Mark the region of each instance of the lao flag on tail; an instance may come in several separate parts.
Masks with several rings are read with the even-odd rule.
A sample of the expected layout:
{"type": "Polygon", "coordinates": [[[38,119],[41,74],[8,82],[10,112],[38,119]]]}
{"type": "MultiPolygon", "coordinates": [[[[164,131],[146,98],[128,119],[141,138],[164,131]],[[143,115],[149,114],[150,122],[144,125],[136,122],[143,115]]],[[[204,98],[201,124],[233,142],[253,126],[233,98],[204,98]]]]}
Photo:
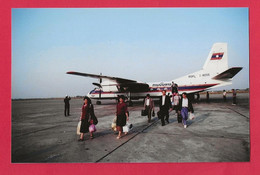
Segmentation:
{"type": "Polygon", "coordinates": [[[221,53],[213,53],[211,59],[212,60],[218,60],[222,59],[222,58],[224,54],[223,52],[221,53]]]}

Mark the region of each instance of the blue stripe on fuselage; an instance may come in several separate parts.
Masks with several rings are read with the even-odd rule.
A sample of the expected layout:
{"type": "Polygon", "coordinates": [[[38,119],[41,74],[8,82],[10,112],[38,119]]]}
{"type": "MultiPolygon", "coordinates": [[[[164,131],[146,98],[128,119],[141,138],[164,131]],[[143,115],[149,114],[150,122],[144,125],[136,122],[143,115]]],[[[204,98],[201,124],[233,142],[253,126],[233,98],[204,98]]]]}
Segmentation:
{"type": "MultiPolygon", "coordinates": [[[[179,91],[190,90],[202,90],[216,85],[218,84],[208,84],[206,85],[189,86],[179,86],[178,89],[179,91]]],[[[171,91],[171,87],[151,87],[149,92],[161,91],[164,90],[171,91]]],[[[90,93],[90,94],[99,93],[100,91],[101,90],[92,90],[90,93]]],[[[104,92],[102,90],[101,93],[105,93],[109,94],[111,92],[104,92]]],[[[117,92],[115,93],[119,93],[121,92],[117,92]]]]}

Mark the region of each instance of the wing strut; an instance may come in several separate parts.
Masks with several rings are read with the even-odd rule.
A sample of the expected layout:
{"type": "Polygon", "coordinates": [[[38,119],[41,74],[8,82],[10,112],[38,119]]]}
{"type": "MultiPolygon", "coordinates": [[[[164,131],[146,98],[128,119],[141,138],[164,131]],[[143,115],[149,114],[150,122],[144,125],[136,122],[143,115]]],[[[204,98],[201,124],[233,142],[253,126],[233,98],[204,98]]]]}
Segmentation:
{"type": "MultiPolygon", "coordinates": [[[[99,99],[96,103],[97,105],[101,105],[101,95],[102,91],[101,90],[101,86],[100,87],[99,95],[99,99]]],[[[102,81],[102,73],[100,73],[99,81],[100,85],[101,85],[102,81]]]]}

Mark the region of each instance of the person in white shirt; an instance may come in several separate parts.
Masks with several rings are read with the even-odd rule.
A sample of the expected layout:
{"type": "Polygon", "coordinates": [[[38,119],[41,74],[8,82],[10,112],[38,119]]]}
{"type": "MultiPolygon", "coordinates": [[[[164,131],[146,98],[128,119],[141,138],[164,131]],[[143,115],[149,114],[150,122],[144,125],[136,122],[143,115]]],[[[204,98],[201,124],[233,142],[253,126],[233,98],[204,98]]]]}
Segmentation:
{"type": "Polygon", "coordinates": [[[150,98],[150,94],[147,94],[144,102],[144,107],[147,112],[148,116],[148,123],[152,122],[151,121],[151,115],[153,110],[154,112],[154,103],[152,99],[150,98]]]}
{"type": "Polygon", "coordinates": [[[225,103],[226,101],[226,92],[227,91],[223,90],[223,99],[225,103]]]}
{"type": "Polygon", "coordinates": [[[191,101],[187,98],[187,94],[185,92],[184,94],[183,92],[182,97],[180,104],[181,113],[182,117],[182,121],[185,129],[186,127],[187,129],[187,124],[188,114],[189,110],[191,113],[194,113],[193,107],[191,101]]]}

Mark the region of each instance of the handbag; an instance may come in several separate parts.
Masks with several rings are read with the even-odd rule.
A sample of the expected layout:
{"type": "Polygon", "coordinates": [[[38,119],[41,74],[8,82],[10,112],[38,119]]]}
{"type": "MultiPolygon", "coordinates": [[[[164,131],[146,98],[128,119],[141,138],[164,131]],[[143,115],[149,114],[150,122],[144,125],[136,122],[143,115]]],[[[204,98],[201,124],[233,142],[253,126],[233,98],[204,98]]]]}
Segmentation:
{"type": "Polygon", "coordinates": [[[192,120],[195,118],[194,114],[190,112],[189,115],[189,119],[192,120]]]}
{"type": "Polygon", "coordinates": [[[77,127],[77,135],[81,135],[80,134],[81,120],[80,122],[79,120],[77,127]]]}
{"type": "Polygon", "coordinates": [[[128,131],[132,130],[133,126],[131,123],[127,122],[125,126],[123,126],[123,132],[130,132],[128,131]]]}
{"type": "Polygon", "coordinates": [[[89,127],[89,132],[95,132],[96,130],[96,128],[94,124],[91,124],[89,127]]]}
{"type": "Polygon", "coordinates": [[[111,126],[112,130],[116,131],[117,130],[116,127],[116,118],[114,118],[112,123],[111,126]]]}
{"type": "Polygon", "coordinates": [[[144,116],[148,115],[148,111],[146,110],[142,110],[141,112],[141,116],[144,116]]]}
{"type": "Polygon", "coordinates": [[[93,124],[96,125],[98,124],[98,121],[96,116],[94,114],[93,119],[93,124]]]}

